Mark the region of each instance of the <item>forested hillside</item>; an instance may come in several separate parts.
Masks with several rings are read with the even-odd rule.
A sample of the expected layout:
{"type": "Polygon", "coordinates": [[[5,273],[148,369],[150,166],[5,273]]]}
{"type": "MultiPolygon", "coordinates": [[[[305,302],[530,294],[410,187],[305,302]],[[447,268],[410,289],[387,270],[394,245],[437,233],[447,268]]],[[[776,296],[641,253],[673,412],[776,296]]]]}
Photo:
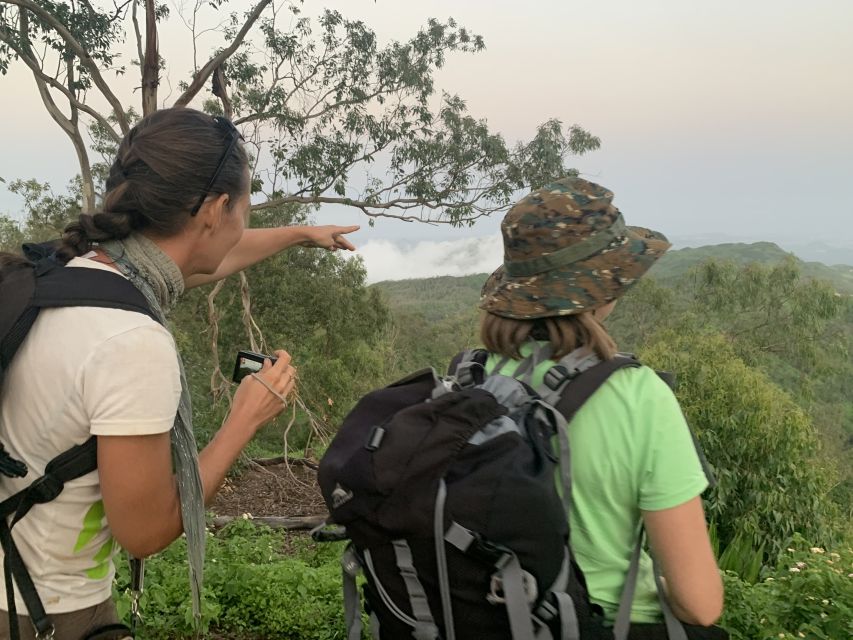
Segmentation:
{"type": "MultiPolygon", "coordinates": [[[[656,279],[663,281],[681,277],[688,269],[708,260],[727,261],[742,265],[753,263],[770,264],[780,262],[790,255],[776,244],[768,242],[760,242],[751,244],[735,243],[721,244],[670,251],[649,271],[656,279]]],[[[818,262],[809,262],[797,260],[803,276],[824,280],[831,283],[839,292],[853,294],[853,265],[828,265],[818,262]]]]}

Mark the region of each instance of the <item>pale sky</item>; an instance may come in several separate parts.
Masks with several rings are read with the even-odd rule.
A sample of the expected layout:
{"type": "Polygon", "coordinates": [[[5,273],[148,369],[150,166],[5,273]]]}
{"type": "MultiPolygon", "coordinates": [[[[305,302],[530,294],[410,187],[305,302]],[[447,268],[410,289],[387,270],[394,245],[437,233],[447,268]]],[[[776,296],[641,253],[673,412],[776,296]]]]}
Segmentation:
{"type": "MultiPolygon", "coordinates": [[[[584,126],[602,139],[602,149],[576,161],[584,176],[611,189],[628,223],[652,227],[677,238],[719,234],[735,240],[820,241],[853,246],[853,0],[721,0],[713,3],[681,0],[433,0],[426,2],[378,0],[305,0],[304,12],[312,14],[327,6],[373,26],[381,41],[407,38],[430,17],[451,17],[485,38],[486,50],[479,54],[450,56],[436,86],[466,99],[471,114],[485,119],[510,142],[531,137],[537,125],[552,117],[584,126]]],[[[62,184],[73,175],[76,162],[69,141],[43,111],[31,77],[18,68],[0,80],[1,177],[38,177],[62,184]]],[[[495,235],[499,217],[467,229],[455,230],[389,222],[357,234],[359,243],[434,241],[495,235]]],[[[176,25],[160,35],[164,54],[170,61],[186,56],[186,37],[176,25]]],[[[364,220],[361,215],[328,208],[319,215],[320,222],[364,220]]],[[[0,187],[0,211],[13,212],[19,203],[0,187]]],[[[232,0],[230,7],[250,5],[244,0],[232,0]]],[[[175,69],[171,79],[187,76],[175,69]]],[[[138,103],[129,91],[122,98],[138,103]]]]}

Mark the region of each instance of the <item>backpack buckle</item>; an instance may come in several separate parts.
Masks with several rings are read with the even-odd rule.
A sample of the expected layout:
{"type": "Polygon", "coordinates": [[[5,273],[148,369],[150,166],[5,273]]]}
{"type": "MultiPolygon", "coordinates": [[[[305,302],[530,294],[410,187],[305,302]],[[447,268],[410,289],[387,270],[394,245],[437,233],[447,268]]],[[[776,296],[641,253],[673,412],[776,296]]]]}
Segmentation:
{"type": "Polygon", "coordinates": [[[579,375],[578,370],[570,371],[563,365],[557,364],[550,368],[546,373],[544,377],[544,384],[552,391],[556,391],[565,382],[573,379],[579,375]]]}
{"type": "Polygon", "coordinates": [[[27,490],[27,494],[33,504],[41,504],[50,502],[58,497],[64,488],[64,483],[57,478],[52,474],[46,474],[33,482],[27,490]]]}
{"type": "MultiPolygon", "coordinates": [[[[503,578],[498,573],[491,575],[490,590],[486,597],[489,603],[494,605],[505,604],[506,600],[503,584],[503,578]]],[[[534,603],[538,597],[538,586],[536,580],[533,575],[526,571],[522,570],[521,573],[523,590],[526,599],[529,604],[534,603]]]]}
{"type": "Polygon", "coordinates": [[[467,362],[459,365],[456,371],[456,381],[460,387],[465,388],[473,387],[476,383],[476,379],[472,370],[474,366],[482,366],[474,362],[467,362]]]}
{"type": "Polygon", "coordinates": [[[348,545],[341,558],[341,565],[343,570],[348,576],[355,577],[362,571],[362,564],[357,554],[350,543],[350,545],[348,545]]]}
{"type": "Polygon", "coordinates": [[[4,447],[0,443],[0,474],[7,477],[14,478],[21,478],[26,476],[28,472],[28,468],[25,463],[22,462],[11,457],[4,447]]]}
{"type": "Polygon", "coordinates": [[[456,382],[462,389],[473,387],[479,383],[478,378],[482,379],[485,375],[485,368],[483,364],[474,360],[468,360],[457,365],[454,376],[456,382]],[[475,368],[480,375],[475,374],[475,368]]]}
{"type": "Polygon", "coordinates": [[[367,441],[364,447],[368,452],[375,452],[380,446],[384,438],[386,430],[382,425],[377,425],[372,428],[367,441]]]}
{"type": "Polygon", "coordinates": [[[49,624],[51,625],[46,629],[44,631],[38,632],[35,635],[36,640],[54,640],[55,636],[55,628],[53,624],[49,624]]]}
{"type": "Polygon", "coordinates": [[[507,549],[503,547],[488,541],[478,534],[474,534],[474,539],[467,552],[472,557],[477,560],[490,564],[498,564],[503,557],[507,555],[507,549]]]}

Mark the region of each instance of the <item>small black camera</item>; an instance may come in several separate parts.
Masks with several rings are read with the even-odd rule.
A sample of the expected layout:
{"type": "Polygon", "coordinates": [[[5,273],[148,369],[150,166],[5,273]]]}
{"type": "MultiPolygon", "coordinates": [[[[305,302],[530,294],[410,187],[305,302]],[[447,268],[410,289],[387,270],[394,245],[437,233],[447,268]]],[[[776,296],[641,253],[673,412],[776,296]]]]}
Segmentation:
{"type": "Polygon", "coordinates": [[[246,376],[260,371],[265,360],[270,360],[272,364],[275,364],[277,357],[240,350],[237,355],[232,379],[234,383],[240,383],[246,376]]]}

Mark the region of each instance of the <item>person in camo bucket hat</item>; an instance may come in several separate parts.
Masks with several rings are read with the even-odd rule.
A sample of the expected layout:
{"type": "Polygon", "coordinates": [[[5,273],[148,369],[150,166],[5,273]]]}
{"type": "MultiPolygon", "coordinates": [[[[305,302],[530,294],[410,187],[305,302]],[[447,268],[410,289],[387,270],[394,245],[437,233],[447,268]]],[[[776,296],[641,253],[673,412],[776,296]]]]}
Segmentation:
{"type": "Polygon", "coordinates": [[[721,628],[712,626],[721,614],[724,600],[722,582],[707,528],[701,494],[710,485],[697,446],[673,392],[655,371],[635,361],[627,366],[604,322],[617,301],[671,246],[664,236],[649,230],[626,226],[609,189],[579,178],[564,178],[536,190],[513,206],[503,219],[504,264],[487,279],[481,300],[480,339],[484,353],[478,355],[485,376],[509,376],[552,398],[554,376],[572,381],[562,390],[556,407],[569,410],[566,445],[557,455],[570,454],[571,499],[567,507],[572,553],[587,587],[590,602],[600,608],[607,633],[598,637],[720,639],[729,637],[721,628]],[[644,531],[666,584],[666,603],[672,615],[665,621],[650,557],[642,548],[636,561],[637,536],[644,531]],[[678,624],[672,616],[684,623],[685,636],[666,630],[678,624]],[[627,582],[632,565],[637,578],[629,592],[627,582]],[[578,409],[572,403],[580,397],[583,405],[578,409]],[[583,378],[587,367],[592,378],[583,378]]]}
{"type": "Polygon", "coordinates": [[[603,306],[622,295],[672,246],[662,234],[643,228],[626,226],[619,210],[612,205],[613,193],[604,187],[577,177],[571,177],[556,181],[529,194],[508,211],[501,225],[504,242],[504,264],[495,271],[483,287],[480,308],[495,315],[517,319],[529,319],[576,314],[603,306]]]}

